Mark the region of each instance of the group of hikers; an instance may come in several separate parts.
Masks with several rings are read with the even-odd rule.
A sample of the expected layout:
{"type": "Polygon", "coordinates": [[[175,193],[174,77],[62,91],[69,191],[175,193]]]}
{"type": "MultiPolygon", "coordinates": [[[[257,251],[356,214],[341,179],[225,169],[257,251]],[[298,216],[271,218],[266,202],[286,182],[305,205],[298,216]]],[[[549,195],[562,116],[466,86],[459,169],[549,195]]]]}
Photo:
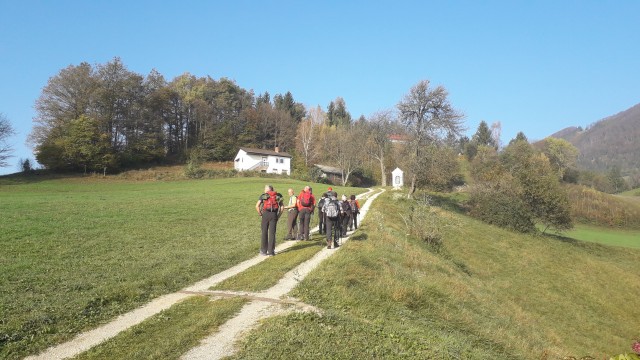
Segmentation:
{"type": "Polygon", "coordinates": [[[287,205],[284,205],[283,196],[274,190],[273,186],[266,185],[263,193],[256,204],[256,210],[261,217],[261,241],[260,254],[274,256],[275,252],[275,238],[277,222],[283,213],[287,212],[287,233],[284,240],[309,240],[310,236],[309,226],[313,215],[317,209],[319,233],[325,235],[328,249],[339,247],[338,239],[345,236],[347,232],[358,228],[358,215],[360,211],[360,206],[354,195],[347,196],[343,194],[339,200],[338,195],[330,186],[317,202],[311,187],[307,186],[296,196],[292,188],[287,189],[289,198],[287,205]]]}

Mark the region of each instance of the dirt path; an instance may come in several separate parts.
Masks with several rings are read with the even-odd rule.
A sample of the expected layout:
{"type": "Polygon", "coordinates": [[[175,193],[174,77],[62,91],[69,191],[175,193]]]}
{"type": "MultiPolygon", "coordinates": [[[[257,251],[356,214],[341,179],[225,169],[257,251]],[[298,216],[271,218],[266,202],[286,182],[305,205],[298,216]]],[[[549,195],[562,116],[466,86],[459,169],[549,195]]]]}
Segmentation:
{"type": "MultiPolygon", "coordinates": [[[[323,249],[310,259],[290,271],[273,287],[263,292],[257,293],[255,297],[262,297],[270,300],[268,301],[259,298],[253,300],[243,308],[239,314],[220,327],[218,332],[203,340],[200,345],[192,349],[181,357],[185,360],[208,359],[206,360],[220,359],[235,353],[234,344],[245,332],[253,328],[261,319],[280,314],[286,311],[282,306],[273,300],[279,300],[286,296],[295,286],[323,261],[341,249],[341,247],[336,249],[323,249]]],[[[372,202],[380,193],[370,197],[361,209],[361,216],[363,220],[372,202]]],[[[318,311],[310,307],[306,308],[302,305],[302,310],[309,311],[318,311]]],[[[292,302],[302,304],[292,299],[288,299],[285,303],[292,302]]]]}
{"type": "MultiPolygon", "coordinates": [[[[121,332],[172,306],[185,298],[199,294],[209,293],[209,288],[265,260],[265,256],[257,256],[176,292],[159,297],[142,307],[120,316],[111,322],[92,330],[80,334],[70,341],[52,347],[39,354],[25,358],[29,360],[42,360],[65,359],[75,356],[115,336],[121,332]]],[[[299,304],[295,300],[287,301],[282,301],[281,297],[287,293],[319,263],[334,252],[340,249],[333,250],[325,249],[312,258],[285,275],[278,284],[264,292],[256,294],[246,294],[249,298],[254,297],[251,303],[244,307],[237,317],[224,324],[214,336],[224,338],[222,342],[204,347],[209,339],[205,339],[202,345],[189,352],[184,358],[199,358],[214,359],[229,354],[233,343],[240,332],[256,323],[259,319],[282,312],[282,302],[297,304],[297,308],[312,309],[303,304],[299,304]],[[221,354],[214,357],[214,351],[221,354]],[[201,357],[197,354],[206,354],[201,357]]],[[[276,254],[283,251],[298,243],[291,241],[282,243],[276,247],[276,254]]],[[[368,199],[361,209],[361,218],[364,218],[372,200],[380,194],[375,194],[368,199]]],[[[226,292],[220,292],[217,296],[246,296],[241,294],[226,292]]],[[[372,190],[360,195],[365,197],[371,194],[372,190]]],[[[311,231],[317,231],[317,227],[311,231]]]]}

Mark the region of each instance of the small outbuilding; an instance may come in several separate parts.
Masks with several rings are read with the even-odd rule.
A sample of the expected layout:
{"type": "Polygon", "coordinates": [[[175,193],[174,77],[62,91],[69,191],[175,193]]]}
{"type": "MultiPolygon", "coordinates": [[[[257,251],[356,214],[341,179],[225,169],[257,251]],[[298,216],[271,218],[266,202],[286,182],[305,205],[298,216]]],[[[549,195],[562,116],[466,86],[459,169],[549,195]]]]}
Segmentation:
{"type": "Polygon", "coordinates": [[[403,172],[401,169],[397,168],[396,169],[392,171],[392,185],[394,189],[400,189],[403,187],[404,183],[403,172]]]}
{"type": "Polygon", "coordinates": [[[314,168],[315,167],[319,173],[320,177],[326,179],[333,184],[342,184],[342,170],[339,168],[318,164],[314,164],[314,168]]]}
{"type": "Polygon", "coordinates": [[[234,160],[234,169],[241,171],[255,171],[269,173],[273,173],[291,175],[291,155],[285,152],[280,152],[278,147],[273,150],[257,149],[253,148],[241,147],[234,160]]]}

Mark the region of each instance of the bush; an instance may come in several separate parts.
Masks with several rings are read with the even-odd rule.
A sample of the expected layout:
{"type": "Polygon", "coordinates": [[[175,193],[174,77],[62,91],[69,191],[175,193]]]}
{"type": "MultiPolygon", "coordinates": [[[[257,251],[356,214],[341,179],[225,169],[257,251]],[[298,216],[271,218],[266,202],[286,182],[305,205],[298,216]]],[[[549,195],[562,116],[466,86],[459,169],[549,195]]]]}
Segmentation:
{"type": "Polygon", "coordinates": [[[471,209],[471,215],[487,223],[520,232],[527,233],[535,231],[535,225],[533,219],[533,215],[524,201],[522,201],[516,190],[503,184],[502,186],[495,187],[484,185],[476,185],[471,188],[470,195],[469,205],[471,209]]]}
{"type": "MultiPolygon", "coordinates": [[[[430,205],[429,197],[425,195],[423,198],[408,206],[408,214],[400,214],[405,224],[407,234],[419,240],[423,241],[429,245],[437,249],[441,247],[443,242],[443,227],[447,225],[437,214],[435,210],[430,205]]],[[[411,201],[403,199],[400,201],[411,201]]]]}

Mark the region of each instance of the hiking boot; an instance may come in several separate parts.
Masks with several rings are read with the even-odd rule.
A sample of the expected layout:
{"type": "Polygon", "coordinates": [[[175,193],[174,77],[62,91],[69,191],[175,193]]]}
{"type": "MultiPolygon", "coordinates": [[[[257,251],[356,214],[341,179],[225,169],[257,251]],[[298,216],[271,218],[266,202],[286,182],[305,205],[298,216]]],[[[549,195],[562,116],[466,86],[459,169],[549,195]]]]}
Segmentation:
{"type": "Polygon", "coordinates": [[[327,240],[327,249],[331,249],[331,240],[327,240]]]}
{"type": "Polygon", "coordinates": [[[334,244],[334,248],[338,248],[340,246],[337,241],[334,241],[333,244],[334,244]]]}

